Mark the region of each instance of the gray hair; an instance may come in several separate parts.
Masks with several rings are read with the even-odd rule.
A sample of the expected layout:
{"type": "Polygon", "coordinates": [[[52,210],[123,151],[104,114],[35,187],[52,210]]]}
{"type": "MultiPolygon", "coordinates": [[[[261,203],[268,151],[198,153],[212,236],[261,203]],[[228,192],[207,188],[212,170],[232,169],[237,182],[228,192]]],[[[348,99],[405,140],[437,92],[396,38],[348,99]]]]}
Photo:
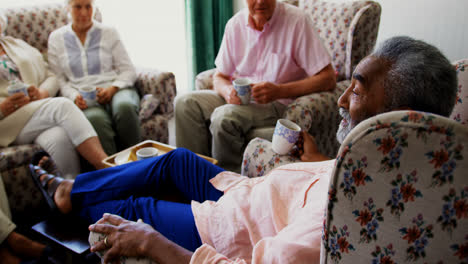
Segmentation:
{"type": "Polygon", "coordinates": [[[8,20],[4,12],[5,11],[0,11],[0,35],[2,35],[6,30],[8,24],[8,20]]]}
{"type": "Polygon", "coordinates": [[[455,103],[457,91],[457,78],[455,69],[445,56],[435,47],[422,41],[403,36],[397,36],[389,39],[383,42],[380,47],[370,55],[376,58],[384,60],[390,66],[384,81],[384,86],[386,101],[385,109],[390,110],[406,107],[408,107],[414,110],[429,112],[445,116],[450,116],[455,103]]]}

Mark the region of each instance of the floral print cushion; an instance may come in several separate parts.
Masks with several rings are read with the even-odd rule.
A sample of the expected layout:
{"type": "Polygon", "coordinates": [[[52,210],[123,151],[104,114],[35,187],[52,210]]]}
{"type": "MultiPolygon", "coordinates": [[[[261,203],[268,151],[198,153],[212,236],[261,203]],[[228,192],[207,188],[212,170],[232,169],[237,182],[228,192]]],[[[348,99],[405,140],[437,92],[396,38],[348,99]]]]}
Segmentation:
{"type": "Polygon", "coordinates": [[[398,111],[382,114],[365,121],[352,130],[341,147],[330,183],[328,207],[324,224],[322,255],[322,263],[468,263],[468,179],[465,174],[468,169],[468,128],[448,118],[421,112],[398,111]]]}
{"type": "Polygon", "coordinates": [[[458,92],[455,106],[451,115],[451,118],[465,125],[468,125],[468,59],[465,59],[455,62],[455,67],[457,72],[458,82],[458,92]]]}

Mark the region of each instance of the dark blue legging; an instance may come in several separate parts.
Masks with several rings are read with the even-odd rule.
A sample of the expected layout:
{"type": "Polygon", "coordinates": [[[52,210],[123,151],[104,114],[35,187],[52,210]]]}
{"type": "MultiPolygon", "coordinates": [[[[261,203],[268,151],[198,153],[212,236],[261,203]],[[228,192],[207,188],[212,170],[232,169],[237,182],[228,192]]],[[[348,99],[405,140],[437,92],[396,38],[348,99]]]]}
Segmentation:
{"type": "Polygon", "coordinates": [[[179,148],[166,154],[154,158],[130,163],[119,166],[87,173],[79,175],[76,179],[71,194],[72,204],[75,212],[90,223],[94,223],[102,217],[104,213],[116,214],[133,221],[140,219],[153,227],[169,239],[186,248],[193,251],[202,244],[195,224],[190,204],[164,201],[160,199],[160,194],[169,190],[174,190],[178,192],[187,200],[194,200],[200,202],[208,200],[216,201],[224,194],[212,186],[209,180],[224,170],[216,166],[185,149],[179,148]]]}

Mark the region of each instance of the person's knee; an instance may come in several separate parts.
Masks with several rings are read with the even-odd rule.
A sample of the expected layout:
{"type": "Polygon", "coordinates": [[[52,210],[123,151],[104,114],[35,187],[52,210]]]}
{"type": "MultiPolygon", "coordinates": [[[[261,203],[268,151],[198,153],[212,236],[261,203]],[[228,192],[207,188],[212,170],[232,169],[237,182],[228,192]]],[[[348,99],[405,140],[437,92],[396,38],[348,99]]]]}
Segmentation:
{"type": "Polygon", "coordinates": [[[53,99],[52,97],[53,103],[57,108],[58,108],[62,109],[66,111],[70,111],[79,110],[77,107],[70,99],[62,97],[54,97],[53,99]]]}
{"type": "Polygon", "coordinates": [[[113,110],[113,118],[116,119],[132,119],[136,117],[137,117],[138,107],[133,104],[129,102],[122,102],[118,104],[117,104],[113,110]]]}
{"type": "Polygon", "coordinates": [[[84,112],[86,116],[89,121],[93,126],[95,129],[101,127],[109,127],[112,125],[107,113],[103,110],[97,107],[93,107],[86,109],[84,112]]]}
{"type": "Polygon", "coordinates": [[[211,116],[211,129],[214,129],[215,131],[229,129],[236,126],[241,125],[238,117],[239,113],[236,110],[236,105],[227,104],[216,108],[213,112],[211,116]]]}
{"type": "Polygon", "coordinates": [[[175,113],[176,117],[184,114],[185,113],[190,113],[196,110],[199,104],[199,102],[195,96],[191,93],[187,93],[189,94],[185,94],[176,96],[175,101],[175,113]]]}
{"type": "Polygon", "coordinates": [[[171,152],[174,157],[175,158],[179,160],[184,160],[191,156],[195,155],[193,152],[185,148],[177,148],[171,152]]]}

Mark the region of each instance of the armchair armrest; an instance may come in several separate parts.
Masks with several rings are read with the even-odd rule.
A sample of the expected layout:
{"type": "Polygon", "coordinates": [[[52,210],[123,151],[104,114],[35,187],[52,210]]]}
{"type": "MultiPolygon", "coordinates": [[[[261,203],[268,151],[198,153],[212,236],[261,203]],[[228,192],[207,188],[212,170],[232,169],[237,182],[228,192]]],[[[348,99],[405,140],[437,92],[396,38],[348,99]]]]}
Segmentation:
{"type": "Polygon", "coordinates": [[[297,98],[294,102],[289,105],[283,117],[297,123],[303,130],[307,131],[314,136],[321,152],[331,157],[335,156],[339,147],[339,144],[336,140],[336,133],[341,119],[337,104],[338,99],[350,83],[350,81],[347,80],[339,82],[333,91],[327,92],[315,93],[297,98]]]}
{"type": "Polygon", "coordinates": [[[0,172],[7,195],[13,219],[16,224],[28,223],[30,224],[44,216],[45,201],[29,175],[28,165],[31,161],[32,155],[41,149],[39,145],[35,144],[28,144],[26,145],[22,145],[0,148],[0,172]]]}
{"type": "Polygon", "coordinates": [[[207,89],[212,90],[213,88],[213,76],[216,71],[216,69],[214,68],[202,72],[197,75],[195,81],[195,86],[196,90],[202,90],[207,89]]]}
{"type": "Polygon", "coordinates": [[[175,77],[173,73],[169,72],[165,72],[155,69],[137,68],[137,79],[135,83],[135,86],[142,97],[146,94],[152,94],[155,99],[159,100],[160,104],[157,110],[158,113],[167,114],[172,114],[174,111],[174,99],[176,95],[176,88],[175,77]]]}

